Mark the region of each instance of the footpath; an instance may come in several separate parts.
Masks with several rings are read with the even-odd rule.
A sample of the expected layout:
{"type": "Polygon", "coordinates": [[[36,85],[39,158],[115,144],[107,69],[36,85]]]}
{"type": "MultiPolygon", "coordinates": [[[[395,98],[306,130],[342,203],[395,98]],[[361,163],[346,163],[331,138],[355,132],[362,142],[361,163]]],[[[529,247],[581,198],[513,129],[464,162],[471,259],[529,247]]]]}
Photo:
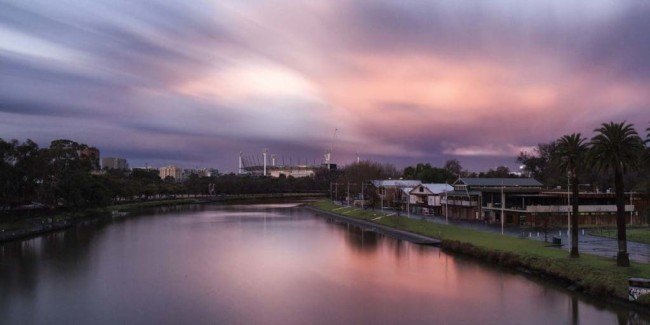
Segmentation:
{"type": "MultiPolygon", "coordinates": [[[[578,246],[580,252],[614,259],[618,251],[617,240],[612,238],[590,235],[587,230],[579,229],[578,246]]],[[[443,216],[424,215],[400,212],[400,216],[437,223],[443,224],[447,223],[455,226],[474,230],[501,234],[503,228],[498,224],[487,224],[481,221],[474,221],[460,220],[453,218],[447,219],[443,216]]],[[[532,229],[528,227],[506,226],[503,230],[503,234],[509,236],[541,241],[546,240],[543,231],[538,229],[532,229]]],[[[650,244],[628,241],[627,246],[630,260],[642,263],[650,264],[650,244]]],[[[570,239],[567,228],[559,230],[549,230],[546,237],[550,245],[554,236],[561,239],[562,245],[557,248],[570,251],[570,239]]],[[[384,214],[391,210],[383,210],[384,214]]]]}

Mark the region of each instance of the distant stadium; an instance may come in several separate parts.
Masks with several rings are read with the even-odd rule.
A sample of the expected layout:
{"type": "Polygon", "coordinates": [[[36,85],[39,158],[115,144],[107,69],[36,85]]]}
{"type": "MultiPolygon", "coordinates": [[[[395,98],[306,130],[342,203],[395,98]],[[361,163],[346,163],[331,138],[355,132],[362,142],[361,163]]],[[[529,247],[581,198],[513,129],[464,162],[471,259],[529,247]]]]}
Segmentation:
{"type": "Polygon", "coordinates": [[[322,169],[333,170],[337,168],[336,164],[331,163],[331,153],[328,151],[324,156],[322,162],[317,163],[314,160],[311,164],[307,161],[298,161],[295,165],[290,157],[288,165],[283,157],[278,158],[275,154],[269,154],[268,150],[264,150],[261,158],[258,156],[245,156],[240,151],[239,160],[239,175],[263,176],[278,177],[293,177],[297,178],[314,176],[317,171],[322,169]]]}

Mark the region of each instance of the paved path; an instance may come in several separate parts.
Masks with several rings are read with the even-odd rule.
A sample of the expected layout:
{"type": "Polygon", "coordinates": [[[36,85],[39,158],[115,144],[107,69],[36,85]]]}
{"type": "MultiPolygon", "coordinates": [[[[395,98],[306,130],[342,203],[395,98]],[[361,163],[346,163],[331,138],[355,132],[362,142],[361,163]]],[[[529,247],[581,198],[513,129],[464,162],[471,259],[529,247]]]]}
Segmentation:
{"type": "MultiPolygon", "coordinates": [[[[580,252],[612,258],[613,261],[618,251],[616,239],[604,237],[589,235],[586,230],[579,229],[579,242],[578,246],[580,252]]],[[[641,243],[628,241],[628,252],[631,260],[643,263],[650,263],[650,244],[641,243]]],[[[476,230],[497,233],[501,233],[501,226],[499,225],[449,218],[448,223],[453,225],[476,230]]],[[[544,241],[544,235],[542,231],[534,230],[527,228],[512,226],[504,227],[504,235],[522,237],[532,240],[537,240],[544,241]]],[[[548,241],[551,242],[553,237],[560,237],[562,241],[562,246],[558,249],[570,250],[570,243],[566,228],[559,230],[553,230],[548,232],[548,241]]],[[[428,216],[414,214],[410,214],[408,217],[415,219],[425,220],[431,222],[442,223],[446,222],[445,217],[441,216],[428,216]]],[[[407,216],[404,212],[400,212],[402,216],[407,216]]],[[[386,210],[383,212],[388,212],[391,210],[386,210]]]]}

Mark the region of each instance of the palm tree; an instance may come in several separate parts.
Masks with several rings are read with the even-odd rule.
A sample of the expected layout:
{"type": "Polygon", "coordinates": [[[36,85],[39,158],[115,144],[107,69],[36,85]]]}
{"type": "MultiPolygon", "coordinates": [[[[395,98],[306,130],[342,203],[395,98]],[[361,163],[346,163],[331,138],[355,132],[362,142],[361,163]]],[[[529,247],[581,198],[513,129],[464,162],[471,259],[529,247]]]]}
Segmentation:
{"type": "Polygon", "coordinates": [[[575,133],[570,135],[565,135],[556,141],[557,145],[554,160],[559,168],[566,171],[570,178],[573,199],[572,204],[571,235],[571,246],[570,257],[575,258],[579,257],[578,246],[578,226],[579,204],[578,195],[579,197],[579,187],[578,174],[584,165],[589,148],[586,138],[583,138],[580,133],[575,133]]]}
{"type": "Polygon", "coordinates": [[[614,176],[617,217],[617,237],[618,243],[617,266],[629,266],[629,256],[627,252],[626,231],[626,222],[624,200],[624,189],[623,176],[627,171],[638,167],[638,159],[639,155],[644,149],[643,141],[633,127],[633,124],[628,124],[625,122],[617,123],[612,122],[601,124],[600,128],[593,130],[598,133],[591,140],[591,155],[593,166],[603,171],[613,172],[614,176]]]}

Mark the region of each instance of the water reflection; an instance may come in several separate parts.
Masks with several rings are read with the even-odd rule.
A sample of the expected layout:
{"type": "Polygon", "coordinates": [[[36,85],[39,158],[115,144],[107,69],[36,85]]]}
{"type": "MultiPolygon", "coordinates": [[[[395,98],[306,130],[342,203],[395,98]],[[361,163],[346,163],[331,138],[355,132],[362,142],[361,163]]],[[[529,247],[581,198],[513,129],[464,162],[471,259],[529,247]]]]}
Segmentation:
{"type": "Polygon", "coordinates": [[[435,248],[395,240],[373,231],[330,221],[290,204],[267,204],[263,205],[196,205],[153,209],[145,214],[97,222],[34,239],[0,245],[0,316],[3,324],[130,323],[259,323],[272,324],[389,323],[582,324],[641,323],[650,321],[647,316],[588,299],[555,287],[464,258],[448,255],[435,248]]]}

